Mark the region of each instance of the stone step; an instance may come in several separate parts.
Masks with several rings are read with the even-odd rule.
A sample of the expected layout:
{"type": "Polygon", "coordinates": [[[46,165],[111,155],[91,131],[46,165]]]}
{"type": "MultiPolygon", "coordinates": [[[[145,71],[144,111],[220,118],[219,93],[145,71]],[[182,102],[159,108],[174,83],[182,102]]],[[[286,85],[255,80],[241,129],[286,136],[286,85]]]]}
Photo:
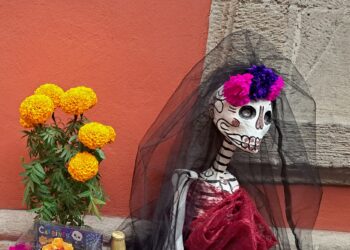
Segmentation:
{"type": "MultiPolygon", "coordinates": [[[[12,245],[30,229],[32,228],[35,215],[25,210],[12,210],[0,209],[0,250],[7,250],[10,245],[12,245]]],[[[110,240],[111,234],[123,220],[123,218],[117,217],[108,217],[104,216],[101,220],[94,216],[86,216],[85,221],[86,225],[90,226],[95,230],[103,234],[103,238],[106,245],[110,240]]],[[[108,247],[104,247],[104,249],[109,249],[108,247]]]]}

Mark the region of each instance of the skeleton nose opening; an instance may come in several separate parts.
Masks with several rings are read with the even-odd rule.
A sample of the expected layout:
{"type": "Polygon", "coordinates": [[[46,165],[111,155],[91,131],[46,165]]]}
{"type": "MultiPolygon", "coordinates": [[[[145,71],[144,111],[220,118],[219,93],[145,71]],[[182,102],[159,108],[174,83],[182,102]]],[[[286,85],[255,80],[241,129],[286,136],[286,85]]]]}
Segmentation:
{"type": "Polygon", "coordinates": [[[258,120],[257,118],[256,125],[256,129],[263,129],[264,125],[264,106],[260,106],[258,120]]]}

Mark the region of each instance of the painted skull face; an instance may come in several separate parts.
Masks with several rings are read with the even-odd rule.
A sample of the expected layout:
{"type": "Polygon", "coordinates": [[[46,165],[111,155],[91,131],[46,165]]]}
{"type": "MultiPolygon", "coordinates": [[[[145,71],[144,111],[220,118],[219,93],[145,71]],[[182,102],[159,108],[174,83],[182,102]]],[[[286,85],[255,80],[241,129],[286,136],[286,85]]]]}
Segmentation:
{"type": "Polygon", "coordinates": [[[77,231],[73,231],[72,234],[72,238],[77,241],[82,241],[83,236],[81,232],[77,231]]]}
{"type": "Polygon", "coordinates": [[[261,141],[270,128],[272,115],[271,101],[264,100],[252,101],[245,105],[237,107],[230,104],[226,101],[223,92],[223,87],[220,87],[216,93],[214,100],[212,112],[214,122],[219,130],[226,138],[229,141],[242,150],[253,153],[257,153],[260,148],[261,141]]]}

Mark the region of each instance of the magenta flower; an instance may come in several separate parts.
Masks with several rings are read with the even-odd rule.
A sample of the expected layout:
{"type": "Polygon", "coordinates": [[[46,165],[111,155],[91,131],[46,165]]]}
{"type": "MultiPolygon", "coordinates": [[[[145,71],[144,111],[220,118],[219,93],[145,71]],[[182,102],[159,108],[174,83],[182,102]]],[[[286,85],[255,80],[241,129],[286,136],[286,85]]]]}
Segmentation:
{"type": "Polygon", "coordinates": [[[229,80],[224,83],[224,89],[223,93],[226,101],[232,105],[235,106],[242,106],[248,103],[249,103],[250,99],[249,95],[251,83],[254,76],[250,73],[246,73],[241,75],[240,74],[233,76],[231,76],[229,80]]]}
{"type": "Polygon", "coordinates": [[[278,78],[273,84],[270,88],[269,93],[266,99],[270,101],[274,101],[280,93],[284,86],[284,81],[282,77],[280,75],[278,78]]]}

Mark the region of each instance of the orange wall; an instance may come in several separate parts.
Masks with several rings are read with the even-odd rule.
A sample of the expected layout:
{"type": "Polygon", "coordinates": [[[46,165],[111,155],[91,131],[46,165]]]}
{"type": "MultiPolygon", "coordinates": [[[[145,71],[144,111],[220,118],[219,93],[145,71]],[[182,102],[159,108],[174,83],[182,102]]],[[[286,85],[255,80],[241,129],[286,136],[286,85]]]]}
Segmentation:
{"type": "Polygon", "coordinates": [[[54,82],[66,89],[73,86],[84,84],[95,89],[99,99],[98,105],[86,114],[91,119],[112,125],[117,130],[117,141],[106,148],[107,159],[101,166],[104,187],[111,200],[103,211],[108,214],[126,214],[131,179],[138,143],[151,123],[185,74],[204,54],[207,35],[210,0],[137,0],[133,1],[121,0],[86,1],[80,0],[71,1],[65,0],[35,1],[1,1],[0,16],[0,113],[2,121],[0,125],[0,166],[1,170],[0,187],[0,208],[21,208],[23,188],[19,174],[22,170],[20,164],[20,157],[26,155],[25,141],[21,139],[20,127],[18,123],[18,107],[22,99],[31,94],[40,83],[54,82]]]}
{"type": "Polygon", "coordinates": [[[339,231],[345,231],[350,232],[350,187],[346,186],[326,186],[323,190],[323,198],[322,200],[318,218],[315,227],[319,229],[339,231]]]}

